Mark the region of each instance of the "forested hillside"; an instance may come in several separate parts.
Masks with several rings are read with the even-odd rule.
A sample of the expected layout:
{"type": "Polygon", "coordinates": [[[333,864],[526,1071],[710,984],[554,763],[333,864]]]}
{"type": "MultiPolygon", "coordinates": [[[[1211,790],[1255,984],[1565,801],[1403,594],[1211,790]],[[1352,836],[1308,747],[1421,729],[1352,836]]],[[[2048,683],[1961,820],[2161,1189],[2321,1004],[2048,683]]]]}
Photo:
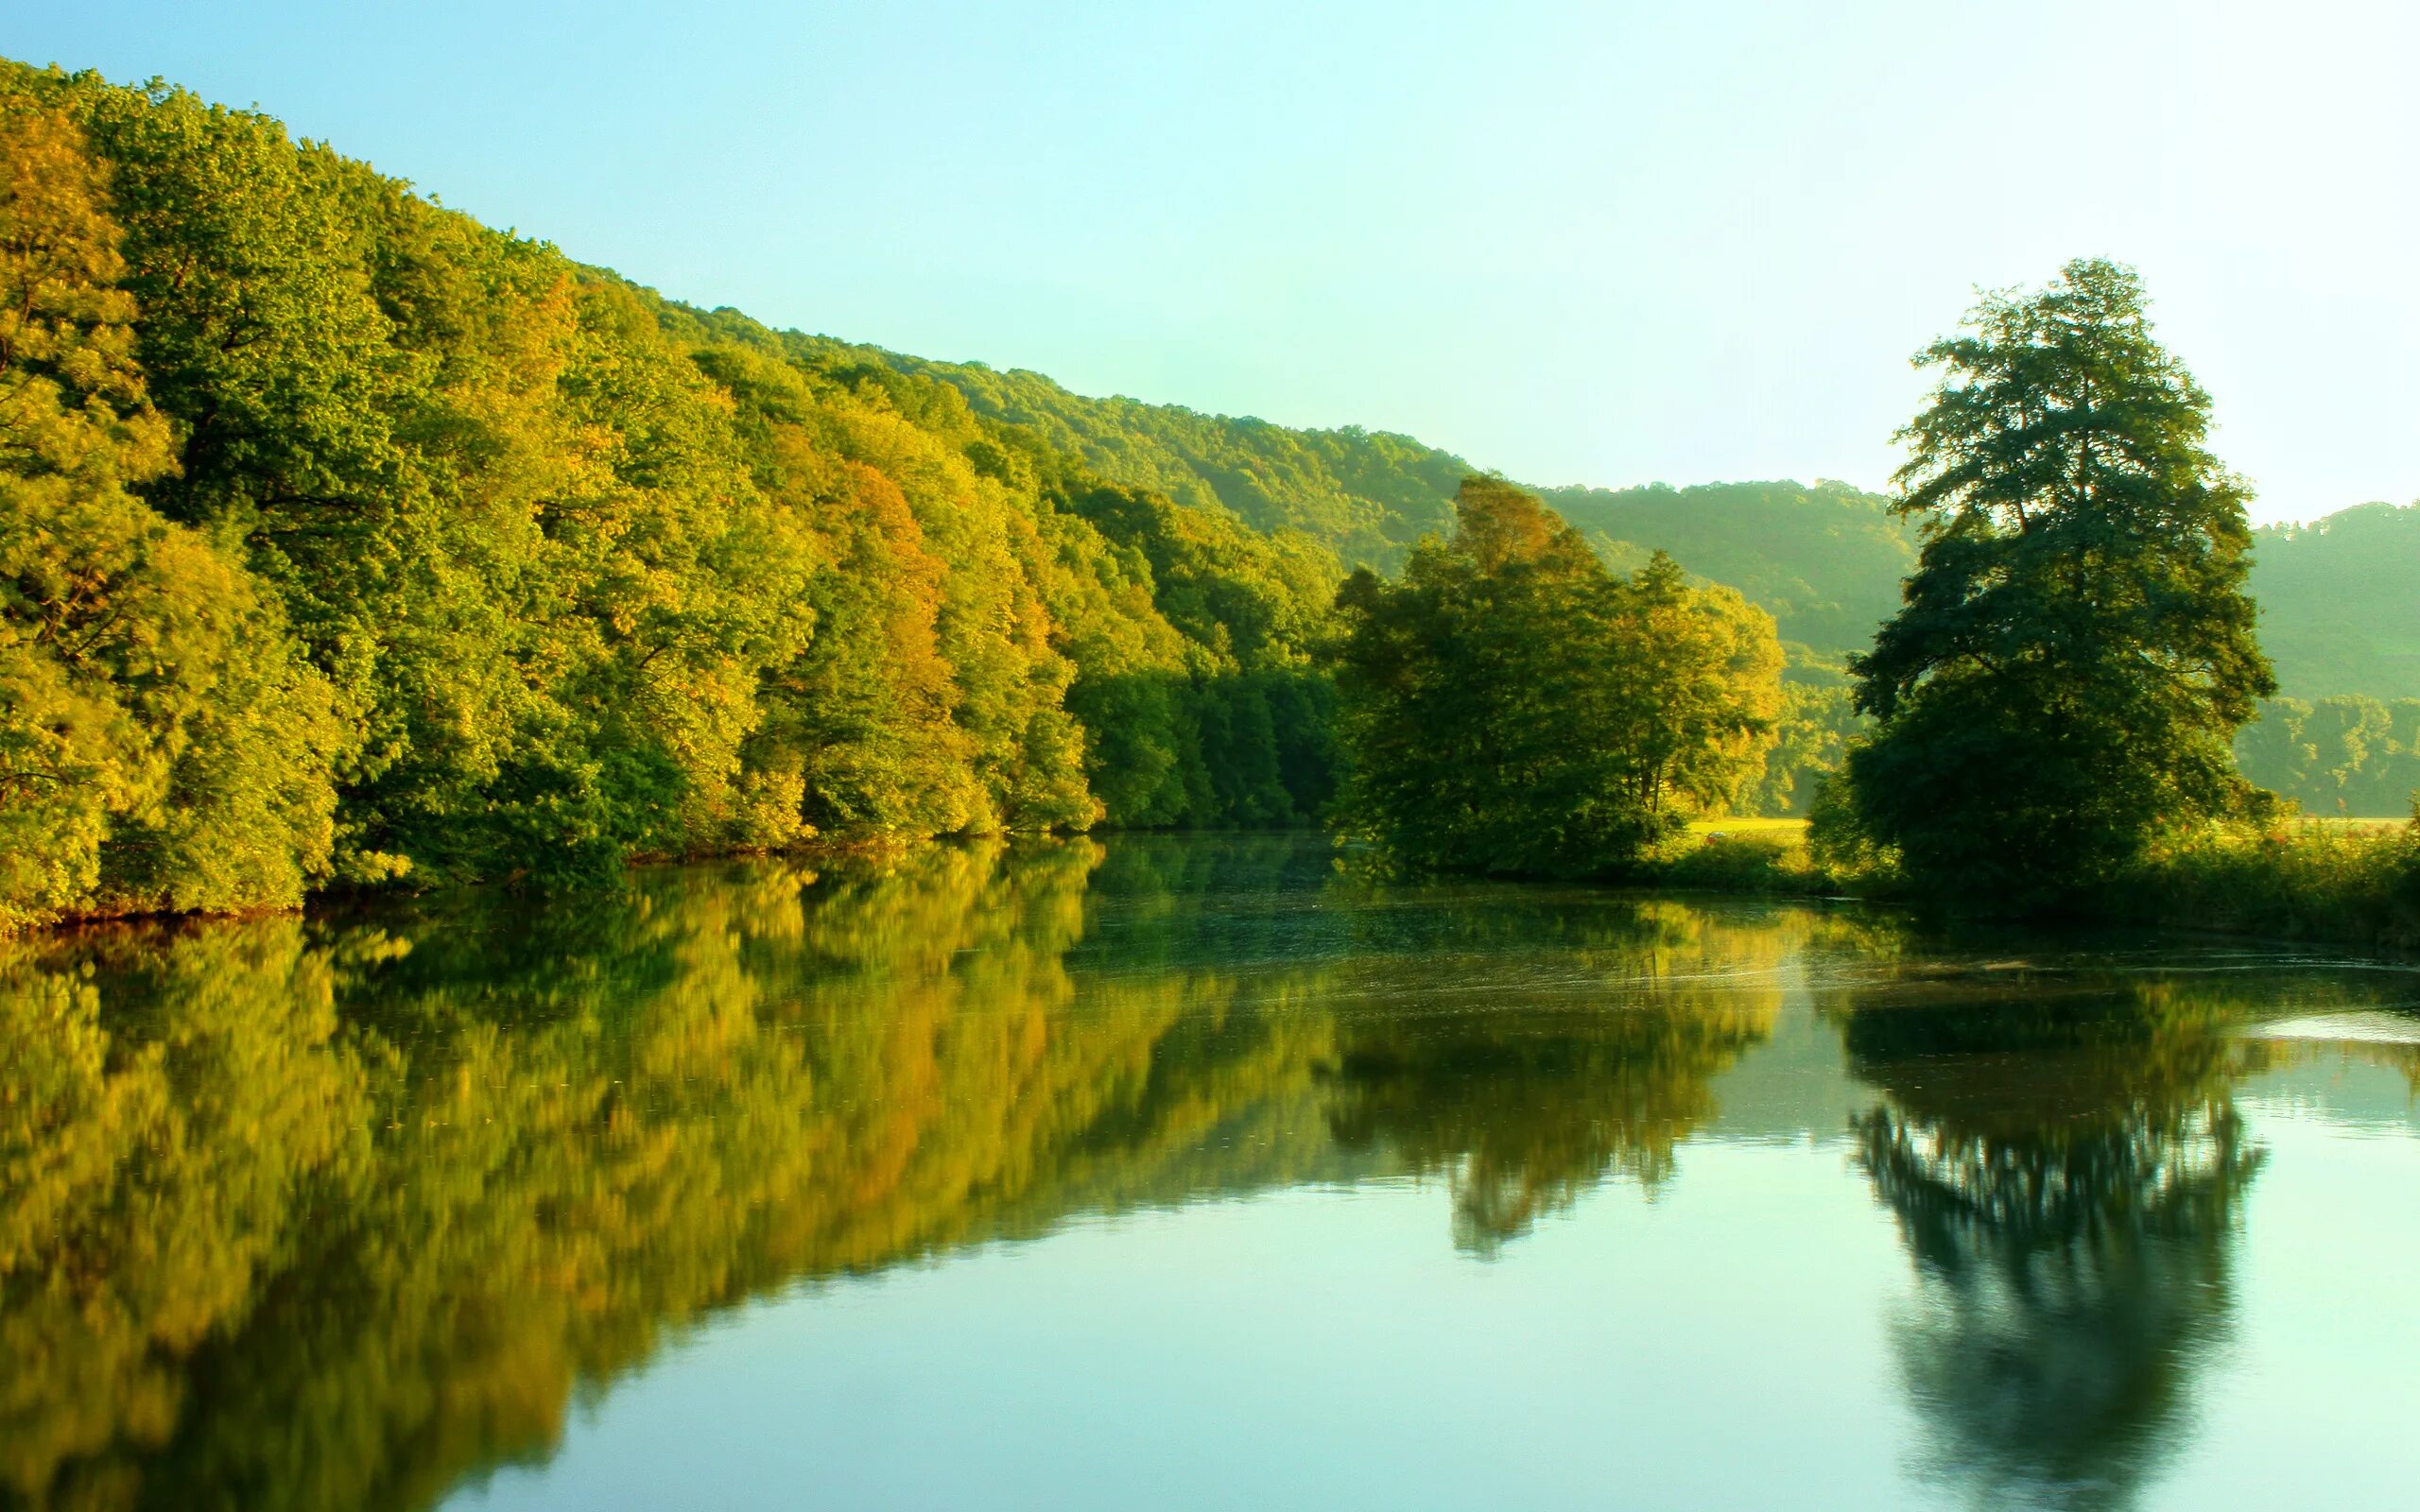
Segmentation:
{"type": "MultiPolygon", "coordinates": [[[[1406,437],[1357,429],[1303,430],[1120,398],[1080,397],[1040,374],[939,362],[822,339],[790,336],[798,349],[937,379],[959,390],[977,415],[1022,425],[1104,477],[1200,507],[1222,507],[1260,530],[1294,527],[1330,546],[1342,562],[1392,570],[1421,535],[1451,530],[1453,491],[1473,464],[1406,437]]],[[[1699,578],[1731,586],[1774,615],[1798,666],[1833,662],[1862,647],[1898,606],[1899,582],[1914,565],[1915,530],[1888,512],[1888,499],[1838,482],[1538,489],[1542,498],[1586,535],[1616,571],[1634,571],[1661,549],[1699,578]]],[[[2420,507],[2366,504],[2309,524],[2258,529],[2252,589],[2262,607],[2261,635],[2288,696],[2308,699],[2352,694],[2388,701],[2420,692],[2420,507]]]]}
{"type": "Polygon", "coordinates": [[[1222,507],[1257,530],[1301,530],[1331,547],[1346,564],[1392,569],[1420,536],[1451,528],[1453,495],[1461,479],[1478,470],[1463,459],[1404,437],[1350,427],[1334,430],[1292,429],[1252,418],[1229,418],[1128,399],[1079,397],[1041,374],[938,362],[819,338],[792,337],[797,352],[824,360],[877,364],[910,376],[939,380],[960,391],[976,415],[1019,426],[1109,480],[1159,492],[1180,504],[1203,508],[1222,507]]]}
{"type": "Polygon", "coordinates": [[[2239,732],[2235,741],[2238,764],[2251,781],[2298,801],[2306,810],[2319,815],[2384,818],[2410,814],[2420,783],[2420,699],[2379,700],[2360,696],[2338,696],[2311,701],[2288,696],[2263,703],[2258,719],[2239,732]]]}
{"type": "Polygon", "coordinates": [[[1624,490],[1564,489],[1545,490],[1546,501],[1590,537],[1616,570],[1633,570],[1658,549],[1670,555],[1699,577],[1728,585],[1774,615],[1784,641],[1798,648],[1793,662],[1833,663],[1870,643],[1876,627],[1898,608],[1900,580],[1913,568],[1916,538],[1913,526],[1888,512],[1887,500],[1842,484],[1778,482],[1700,485],[1680,490],[1660,484],[1624,490]]]}
{"type": "Polygon", "coordinates": [[[180,90],[135,91],[14,67],[0,77],[0,918],[284,904],[331,880],[603,873],[631,855],[1110,823],[1287,823],[1317,813],[1329,786],[1325,679],[1308,664],[1342,569],[1320,543],[1106,480],[1030,431],[975,414],[955,388],[719,315],[684,311],[538,244],[490,231],[253,113],[215,108],[180,90]]]}
{"type": "MultiPolygon", "coordinates": [[[[1478,469],[1461,457],[1402,436],[1356,429],[1305,430],[1132,400],[1078,396],[1040,374],[934,361],[818,338],[788,336],[794,351],[814,360],[876,365],[958,388],[977,416],[1015,423],[1106,478],[1201,508],[1223,507],[1259,530],[1298,529],[1329,546],[1343,563],[1392,571],[1421,536],[1452,530],[1454,490],[1478,469]]],[[[1914,529],[1888,513],[1886,499],[1839,483],[1775,482],[1542,490],[1540,496],[1585,535],[1616,571],[1634,572],[1661,549],[1702,580],[1730,585],[1776,617],[1784,640],[1803,649],[1799,660],[1833,662],[1863,645],[1897,605],[1898,582],[1913,563],[1914,529]]]]}
{"type": "MultiPolygon", "coordinates": [[[[1020,829],[1304,822],[1322,813],[1336,783],[1329,675],[1317,662],[1347,565],[1391,566],[1443,523],[1468,463],[1398,436],[1302,431],[1120,400],[1080,400],[1039,376],[927,363],[676,305],[538,243],[488,230],[254,112],[10,65],[0,85],[8,178],[0,209],[0,577],[9,593],[0,621],[0,919],[288,904],[316,885],[477,877],[603,875],[629,857],[1020,829]]],[[[1596,547],[1630,566],[1669,538],[1700,578],[1733,573],[1773,606],[1809,668],[1847,648],[1898,562],[1876,505],[1840,489],[1780,486],[1571,495],[1596,547]],[[1766,553],[1724,550],[1723,519],[1766,553]]],[[[1789,768],[1838,742],[1794,706],[1759,803],[1804,799],[1789,768]]]]}
{"type": "Polygon", "coordinates": [[[2262,607],[2261,635],[2286,694],[2307,699],[2353,695],[2382,700],[2420,697],[2420,507],[2370,503],[2339,511],[2308,524],[2266,527],[2256,532],[2253,589],[2262,607]]]}
{"type": "MultiPolygon", "coordinates": [[[[1913,566],[1917,533],[1878,496],[1839,482],[1774,482],[1539,490],[1616,572],[1635,572],[1660,549],[1702,581],[1730,586],[1775,617],[1789,661],[1788,701],[1767,775],[1747,800],[1758,813],[1804,812],[1814,771],[1833,766],[1856,728],[1839,668],[1898,607],[1900,583],[1913,566]]],[[[846,357],[954,387],[977,415],[1029,428],[1103,476],[1208,510],[1224,509],[1260,529],[1298,529],[1330,547],[1341,561],[1394,570],[1421,535],[1451,530],[1451,493],[1471,464],[1405,437],[1351,429],[1311,432],[1125,399],[1080,397],[1039,374],[926,360],[816,338],[785,336],[796,351],[837,361],[846,357]]],[[[2406,809],[2420,770],[2420,735],[2405,730],[2395,703],[2420,695],[2420,508],[2369,504],[2309,524],[2257,531],[2251,589],[2261,607],[2261,635],[2285,694],[2238,743],[2246,774],[2316,812],[2391,816],[2406,809]]]]}
{"type": "Polygon", "coordinates": [[[2347,508],[2308,524],[2265,527],[2256,533],[2252,588],[2261,606],[2261,639],[2275,666],[2282,693],[2237,740],[2238,760],[2248,777],[2319,814],[2387,818],[2410,813],[2420,780],[2420,507],[2374,503],[2347,508]]]}

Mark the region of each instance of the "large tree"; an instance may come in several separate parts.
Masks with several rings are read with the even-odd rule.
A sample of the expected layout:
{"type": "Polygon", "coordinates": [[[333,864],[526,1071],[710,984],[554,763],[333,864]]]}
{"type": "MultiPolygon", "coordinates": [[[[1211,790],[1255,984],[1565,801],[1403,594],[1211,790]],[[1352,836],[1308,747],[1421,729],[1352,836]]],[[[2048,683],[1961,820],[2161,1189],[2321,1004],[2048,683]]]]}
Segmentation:
{"type": "Polygon", "coordinates": [[[1894,507],[1920,520],[1924,541],[1900,610],[1853,665],[1858,706],[1880,724],[1847,763],[1848,806],[1867,837],[1894,849],[1924,891],[2032,907],[2065,902],[2115,876],[2163,832],[2242,810],[2256,796],[2235,770],[2228,741],[2274,683],[2255,639],[2256,608],[2243,590],[2248,564],[2247,487],[2206,449],[2210,398],[2152,335],[2138,276],[2113,262],[2078,260],[2041,291],[1986,297],[1959,334],[1933,343],[1916,361],[1943,371],[1930,404],[1899,434],[1910,449],[1894,507]]]}

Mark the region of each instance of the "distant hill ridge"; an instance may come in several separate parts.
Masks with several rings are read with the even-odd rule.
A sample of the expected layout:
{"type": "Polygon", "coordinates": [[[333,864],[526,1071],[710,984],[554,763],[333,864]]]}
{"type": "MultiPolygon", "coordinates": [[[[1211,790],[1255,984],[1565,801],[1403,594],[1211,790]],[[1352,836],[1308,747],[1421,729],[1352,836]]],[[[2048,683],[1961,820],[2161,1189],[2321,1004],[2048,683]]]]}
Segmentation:
{"type": "MultiPolygon", "coordinates": [[[[1305,429],[1130,399],[1081,397],[1038,372],[929,360],[820,337],[803,337],[801,354],[830,362],[852,358],[948,384],[981,416],[1023,427],[1115,483],[1160,491],[1181,505],[1222,508],[1261,532],[1298,530],[1331,549],[1342,562],[1392,569],[1423,533],[1450,529],[1454,489],[1479,465],[1404,435],[1354,428],[1305,429]]],[[[1914,530],[1887,512],[1887,500],[1843,483],[1782,481],[1674,487],[1661,483],[1616,490],[1578,487],[1536,489],[1618,568],[1635,568],[1655,549],[1667,550],[1696,576],[1734,586],[1776,615],[1784,639],[1803,648],[1793,661],[1833,663],[1862,645],[1897,603],[1898,581],[1913,562],[1914,530]]]]}
{"type": "MultiPolygon", "coordinates": [[[[1452,490],[1474,463],[1405,435],[1353,427],[1304,429],[1135,400],[1080,396],[1039,372],[925,359],[820,337],[801,338],[828,358],[847,353],[954,387],[977,414],[1030,429],[1115,482],[1162,492],[1182,505],[1220,507],[1260,531],[1301,530],[1343,559],[1390,569],[1422,534],[1450,526],[1452,490]]],[[[1661,548],[1697,576],[1733,586],[1774,614],[1800,667],[1834,665],[1861,647],[1898,603],[1899,581],[1913,564],[1916,530],[1890,513],[1885,496],[1834,481],[1777,481],[1671,486],[1660,483],[1618,489],[1553,487],[1537,490],[1617,567],[1632,568],[1661,548]]],[[[2347,695],[2387,699],[2420,696],[2420,508],[2371,502],[2308,523],[2259,528],[2252,589],[2263,607],[2262,635],[2287,696],[2309,699],[2347,695]]]]}
{"type": "Polygon", "coordinates": [[[2383,700],[2420,696],[2420,506],[2368,502],[2307,524],[2266,527],[2256,532],[2253,590],[2263,608],[2261,635],[2286,694],[2302,699],[2355,695],[2383,700]]]}

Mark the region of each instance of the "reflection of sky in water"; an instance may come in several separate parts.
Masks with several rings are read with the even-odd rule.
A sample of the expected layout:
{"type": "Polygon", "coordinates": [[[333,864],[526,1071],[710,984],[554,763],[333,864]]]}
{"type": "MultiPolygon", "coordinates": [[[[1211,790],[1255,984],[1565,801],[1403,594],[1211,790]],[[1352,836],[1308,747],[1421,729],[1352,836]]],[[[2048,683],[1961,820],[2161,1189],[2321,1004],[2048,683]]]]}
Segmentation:
{"type": "Polygon", "coordinates": [[[0,1240],[0,1344],[57,1373],[16,1372],[0,1394],[0,1473],[136,1505],[789,1506],[1740,1506],[2379,1504],[2420,1392],[2407,1360],[2420,1309],[2405,1280],[2420,1236],[2413,972],[2245,949],[1977,934],[1939,938],[1861,913],[1512,887],[1360,890],[1298,840],[1081,846],[1023,860],[963,853],[812,882],[769,868],[652,873],[632,900],[579,910],[440,902],[352,924],[245,926],[78,961],[20,958],[0,1073],[72,1089],[51,988],[97,983],[88,1031],[124,1049],[48,1136],[68,1175],[16,1200],[0,1240]],[[206,1287],[145,1256],[214,1257],[206,1287]]]}
{"type": "Polygon", "coordinates": [[[2259,1038],[2331,1042],[2420,1045],[2420,1019],[2384,1010],[2299,1016],[2253,1026],[2245,1033],[2259,1038]]]}
{"type": "MultiPolygon", "coordinates": [[[[1969,1504],[1970,1491],[1920,1472],[1942,1456],[1910,1398],[1889,1324],[1916,1306],[1917,1286],[1890,1225],[1834,1148],[1758,1143],[1692,1144],[1683,1176],[1648,1203],[1630,1192],[1601,1191],[1489,1263],[1459,1258],[1443,1241],[1436,1190],[1392,1180],[1133,1213],[760,1305],[666,1353],[650,1371],[578,1416],[546,1469],[503,1472],[461,1506],[581,1508],[653,1505],[1336,1507],[1561,1506],[1865,1508],[1969,1504]]],[[[2143,1507],[2396,1505],[2413,1383],[2409,1263],[2420,1228],[2404,1205],[2379,1213],[2380,1192],[2415,1190],[2420,1156],[2409,1143],[2350,1142],[2328,1125],[2258,1122],[2273,1156],[2245,1209],[2230,1333],[2202,1364],[2179,1449],[2130,1502],[2143,1507]]]]}

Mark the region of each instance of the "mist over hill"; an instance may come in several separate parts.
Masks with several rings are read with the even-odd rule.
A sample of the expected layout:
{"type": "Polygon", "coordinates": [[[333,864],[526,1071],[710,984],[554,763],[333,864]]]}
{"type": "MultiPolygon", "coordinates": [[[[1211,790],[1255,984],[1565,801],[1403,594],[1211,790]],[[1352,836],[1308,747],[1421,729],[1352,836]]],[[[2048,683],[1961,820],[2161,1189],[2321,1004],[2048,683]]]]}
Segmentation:
{"type": "Polygon", "coordinates": [[[2264,527],[2257,532],[2252,587],[2262,607],[2261,636],[2287,696],[2308,698],[2352,695],[2382,699],[2420,696],[2420,506],[2368,503],[2333,513],[2310,524],[2264,527]]]}

